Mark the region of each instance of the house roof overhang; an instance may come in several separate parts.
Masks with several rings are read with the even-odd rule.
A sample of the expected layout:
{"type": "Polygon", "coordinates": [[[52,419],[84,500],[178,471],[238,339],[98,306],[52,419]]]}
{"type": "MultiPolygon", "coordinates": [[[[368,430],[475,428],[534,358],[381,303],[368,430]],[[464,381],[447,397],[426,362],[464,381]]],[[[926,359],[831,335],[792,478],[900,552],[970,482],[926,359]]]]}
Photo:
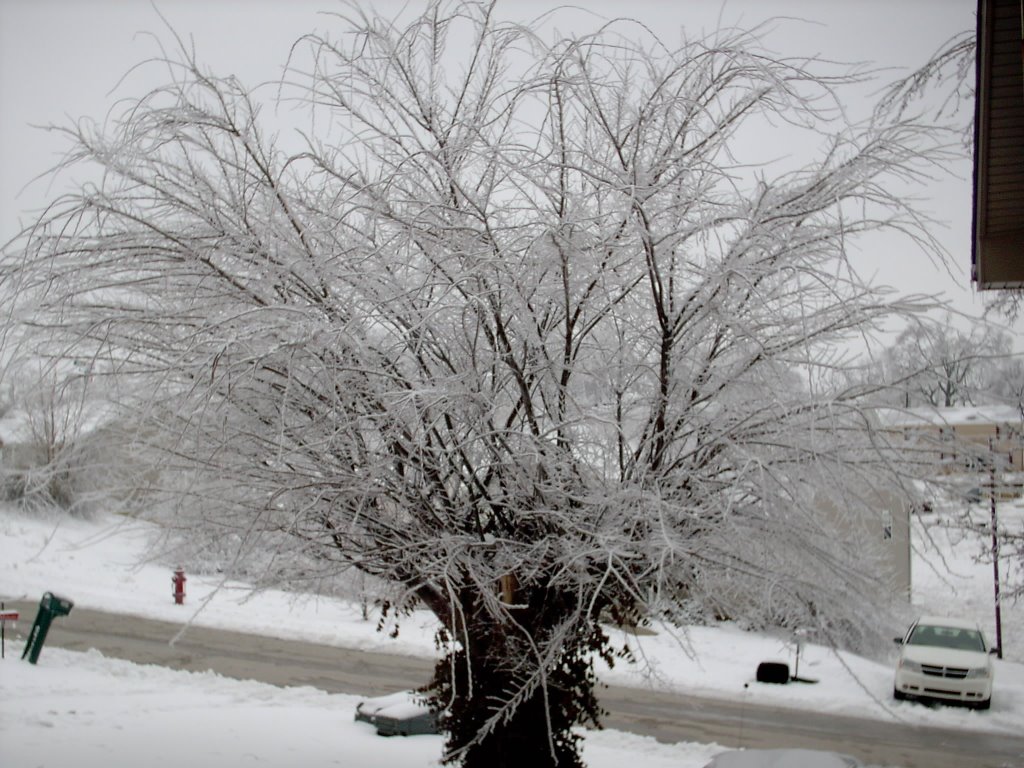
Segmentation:
{"type": "Polygon", "coordinates": [[[1024,288],[1024,79],[1022,31],[1023,0],[978,0],[977,29],[977,79],[975,117],[972,264],[972,280],[979,290],[1024,288]]]}

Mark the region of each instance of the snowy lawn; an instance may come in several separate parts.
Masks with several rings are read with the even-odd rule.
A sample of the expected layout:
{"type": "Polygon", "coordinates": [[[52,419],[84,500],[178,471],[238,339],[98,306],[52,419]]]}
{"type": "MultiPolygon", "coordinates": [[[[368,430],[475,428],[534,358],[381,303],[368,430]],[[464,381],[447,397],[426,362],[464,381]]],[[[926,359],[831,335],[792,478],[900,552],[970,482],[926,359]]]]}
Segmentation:
{"type": "MultiPolygon", "coordinates": [[[[432,766],[441,752],[437,737],[381,740],[370,726],[351,722],[357,698],[306,689],[282,689],[205,674],[177,672],[47,647],[37,668],[20,662],[20,642],[0,668],[0,764],[93,767],[114,753],[123,764],[193,766],[246,764],[284,765],[301,753],[305,765],[432,766]],[[177,745],[154,756],[146,752],[153,743],[177,745]]],[[[376,620],[363,621],[358,606],[334,599],[270,591],[254,593],[245,586],[189,575],[186,606],[173,605],[170,566],[147,560],[152,527],[113,517],[90,522],[61,519],[39,520],[2,509],[0,519],[0,598],[37,600],[47,590],[73,600],[77,606],[355,648],[432,657],[434,621],[425,613],[404,620],[397,640],[375,631],[376,620]]],[[[997,661],[993,709],[984,713],[948,707],[931,708],[892,700],[892,658],[871,660],[807,645],[800,656],[799,676],[820,680],[817,684],[766,685],[753,682],[757,664],[768,659],[795,663],[795,646],[786,638],[758,636],[730,627],[695,627],[677,639],[665,632],[639,638],[640,667],[620,664],[600,675],[605,682],[768,704],[947,727],[1018,733],[1024,710],[1024,605],[1003,606],[1005,661],[997,661]]],[[[957,613],[978,619],[992,637],[992,567],[971,562],[977,545],[933,528],[931,537],[916,537],[914,606],[922,612],[957,613]]],[[[705,745],[663,745],[621,732],[587,734],[587,759],[592,766],[622,765],[628,755],[644,754],[644,766],[701,767],[716,748],[705,745]]],[[[1024,511],[1020,503],[1009,512],[1019,520],[1024,511]]]]}
{"type": "MultiPolygon", "coordinates": [[[[0,665],[0,764],[8,768],[128,768],[235,768],[239,766],[381,768],[437,768],[443,743],[440,736],[380,738],[372,726],[352,720],[358,696],[330,694],[308,687],[283,689],[259,683],[233,680],[210,673],[181,672],[106,658],[96,652],[78,653],[47,647],[36,668],[9,655],[0,665]]],[[[611,731],[587,733],[584,754],[590,768],[617,768],[638,761],[646,768],[700,768],[722,748],[711,745],[682,744],[666,745],[632,734],[611,731]]]]}

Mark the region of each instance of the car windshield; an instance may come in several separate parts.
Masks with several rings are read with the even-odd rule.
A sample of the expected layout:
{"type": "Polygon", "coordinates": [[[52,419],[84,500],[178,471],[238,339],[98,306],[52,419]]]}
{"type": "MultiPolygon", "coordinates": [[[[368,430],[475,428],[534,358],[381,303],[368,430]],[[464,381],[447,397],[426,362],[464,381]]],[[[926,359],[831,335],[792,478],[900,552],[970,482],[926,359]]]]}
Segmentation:
{"type": "Polygon", "coordinates": [[[973,629],[939,626],[917,625],[911,634],[907,644],[941,647],[962,650],[985,652],[985,646],[983,638],[979,631],[973,629]]]}

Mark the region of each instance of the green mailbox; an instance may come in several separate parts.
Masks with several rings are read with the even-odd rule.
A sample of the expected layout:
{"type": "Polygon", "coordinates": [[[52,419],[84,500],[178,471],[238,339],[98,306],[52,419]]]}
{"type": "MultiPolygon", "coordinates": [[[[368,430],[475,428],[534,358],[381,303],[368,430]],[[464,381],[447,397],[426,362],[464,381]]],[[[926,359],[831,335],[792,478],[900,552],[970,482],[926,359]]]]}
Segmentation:
{"type": "Polygon", "coordinates": [[[36,664],[51,623],[54,618],[69,615],[74,603],[68,599],[57,596],[50,592],[46,592],[41,599],[38,612],[21,659],[28,657],[29,663],[36,664]]]}

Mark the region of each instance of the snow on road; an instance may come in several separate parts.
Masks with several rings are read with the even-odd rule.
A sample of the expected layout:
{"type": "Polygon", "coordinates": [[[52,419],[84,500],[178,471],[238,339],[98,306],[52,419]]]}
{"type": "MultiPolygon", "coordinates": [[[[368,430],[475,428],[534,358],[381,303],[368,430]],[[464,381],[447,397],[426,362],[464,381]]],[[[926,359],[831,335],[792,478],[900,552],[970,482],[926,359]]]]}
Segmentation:
{"type": "MultiPolygon", "coordinates": [[[[439,737],[383,740],[368,725],[351,722],[356,698],[304,688],[284,689],[202,673],[177,672],[47,647],[37,667],[19,661],[20,643],[0,665],[0,764],[7,766],[146,766],[326,765],[399,767],[435,765],[441,750],[439,737]]],[[[90,521],[30,517],[5,509],[0,514],[0,598],[37,600],[46,590],[71,599],[79,606],[147,617],[407,655],[434,656],[433,621],[425,612],[404,621],[397,639],[376,631],[376,620],[364,621],[357,606],[339,600],[273,591],[252,592],[245,586],[190,574],[185,606],[174,605],[171,595],[172,565],[150,560],[151,526],[114,517],[90,521]]],[[[813,646],[802,649],[799,675],[821,681],[815,685],[773,686],[753,683],[757,662],[772,659],[795,663],[795,647],[790,639],[753,635],[731,627],[692,627],[681,642],[664,632],[640,639],[644,667],[621,664],[600,676],[609,683],[696,693],[770,704],[947,727],[1018,733],[1024,718],[1024,606],[1004,605],[1004,642],[1011,660],[997,662],[993,709],[984,713],[945,707],[930,708],[891,700],[892,659],[870,660],[813,646]]],[[[990,622],[991,569],[972,562],[970,546],[943,533],[917,549],[914,604],[929,612],[940,606],[990,622]]],[[[621,732],[587,733],[585,754],[591,767],[621,765],[641,754],[643,766],[700,767],[720,748],[710,745],[666,745],[621,732]]]]}

